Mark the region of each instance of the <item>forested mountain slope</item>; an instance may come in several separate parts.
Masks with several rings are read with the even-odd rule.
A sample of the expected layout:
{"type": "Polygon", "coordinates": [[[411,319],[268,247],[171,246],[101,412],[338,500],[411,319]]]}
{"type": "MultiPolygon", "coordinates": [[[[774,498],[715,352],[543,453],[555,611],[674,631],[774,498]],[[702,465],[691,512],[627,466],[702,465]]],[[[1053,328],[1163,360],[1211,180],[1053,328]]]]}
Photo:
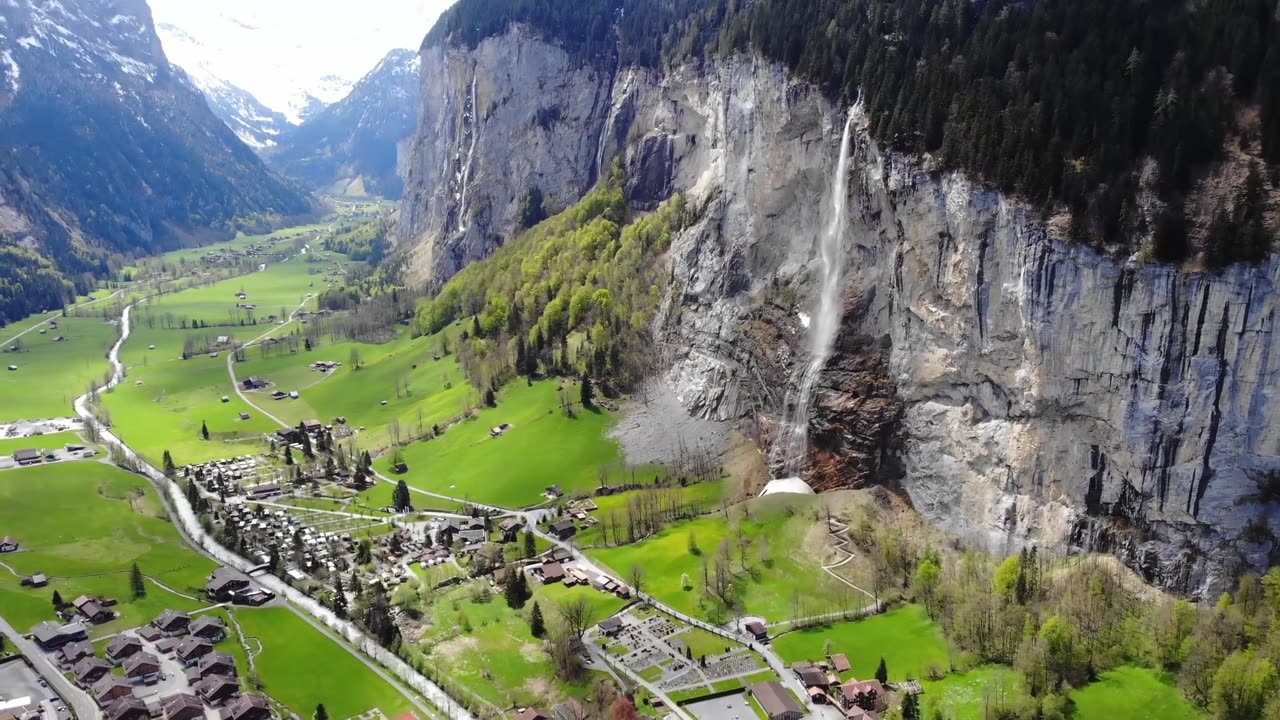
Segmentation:
{"type": "Polygon", "coordinates": [[[10,321],[40,309],[58,307],[70,289],[88,290],[91,276],[106,276],[115,257],[147,253],[230,232],[240,226],[310,211],[310,201],[296,188],[274,176],[234,134],[212,114],[200,93],[169,65],[154,30],[145,0],[33,0],[0,5],[0,183],[0,252],[14,260],[0,264],[0,321],[10,321]]]}

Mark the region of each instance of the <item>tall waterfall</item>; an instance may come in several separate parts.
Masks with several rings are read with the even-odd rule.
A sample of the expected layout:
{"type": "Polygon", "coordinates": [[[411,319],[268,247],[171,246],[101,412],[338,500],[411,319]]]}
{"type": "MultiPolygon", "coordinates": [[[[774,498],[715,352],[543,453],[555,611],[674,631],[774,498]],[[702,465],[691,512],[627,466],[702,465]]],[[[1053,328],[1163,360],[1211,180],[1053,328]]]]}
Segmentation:
{"type": "Polygon", "coordinates": [[[797,478],[807,451],[808,427],[814,386],[831,353],[841,321],[842,239],[846,219],[847,181],[853,117],[851,113],[844,125],[838,160],[831,186],[829,216],[824,230],[819,239],[821,270],[818,301],[809,326],[811,354],[809,363],[801,369],[801,374],[787,398],[786,434],[775,443],[771,455],[771,464],[781,478],[797,478]]]}

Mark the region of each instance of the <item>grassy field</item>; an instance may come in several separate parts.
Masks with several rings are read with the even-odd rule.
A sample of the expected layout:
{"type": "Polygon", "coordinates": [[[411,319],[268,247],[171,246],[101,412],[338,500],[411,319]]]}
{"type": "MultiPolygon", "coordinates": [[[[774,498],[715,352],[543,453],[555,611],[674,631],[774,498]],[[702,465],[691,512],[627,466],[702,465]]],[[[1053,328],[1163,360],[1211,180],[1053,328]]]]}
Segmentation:
{"type": "MultiPolygon", "coordinates": [[[[84,393],[91,381],[103,382],[110,367],[105,356],[117,337],[117,328],[97,318],[85,317],[58,317],[59,329],[49,329],[42,335],[37,332],[29,333],[21,338],[18,352],[10,351],[8,344],[0,355],[0,366],[17,365],[18,371],[0,371],[0,421],[73,416],[72,404],[75,398],[84,393]],[[55,342],[56,337],[64,337],[63,342],[55,342]]],[[[7,328],[0,335],[9,336],[7,328]]]]}
{"type": "MultiPolygon", "coordinates": [[[[625,518],[627,505],[639,494],[653,491],[647,490],[639,490],[592,498],[599,509],[590,513],[603,522],[580,530],[573,541],[580,547],[586,547],[605,544],[603,520],[614,513],[620,518],[625,518]]],[[[659,492],[674,494],[676,500],[670,501],[705,511],[711,511],[720,506],[725,490],[725,483],[722,479],[717,481],[697,483],[683,487],[662,488],[659,492]]]]}
{"type": "MultiPolygon", "coordinates": [[[[486,408],[472,418],[452,427],[439,438],[415,443],[402,450],[410,471],[403,477],[414,487],[479,502],[510,507],[533,505],[542,501],[541,493],[548,485],[557,484],[567,493],[588,491],[598,485],[600,468],[612,468],[623,474],[621,451],[605,434],[613,419],[606,411],[577,411],[574,418],[561,413],[557,381],[547,380],[529,386],[523,382],[512,382],[500,392],[496,408],[486,408]],[[506,422],[513,426],[497,439],[489,436],[490,428],[506,422]]],[[[382,472],[390,474],[391,458],[388,454],[374,463],[382,472]]],[[[563,392],[576,403],[580,393],[577,384],[567,384],[563,392]]]]}
{"type": "Polygon", "coordinates": [[[1150,669],[1126,666],[1102,674],[1097,681],[1071,693],[1070,697],[1075,706],[1074,720],[1107,720],[1111,718],[1125,718],[1129,720],[1198,720],[1205,715],[1184,699],[1170,678],[1150,669]]]}
{"type": "MultiPolygon", "coordinates": [[[[921,697],[922,717],[931,717],[940,710],[948,720],[988,720],[996,710],[1019,704],[1027,698],[1021,676],[1009,668],[997,665],[989,665],[966,672],[949,675],[938,681],[922,681],[924,693],[921,697]]],[[[1120,715],[1108,715],[1102,717],[1123,717],[1120,715]]]]}
{"type": "Polygon", "coordinates": [[[399,422],[401,441],[429,432],[433,424],[444,424],[478,402],[479,394],[466,380],[453,355],[443,355],[440,349],[445,341],[452,346],[458,330],[452,326],[436,335],[412,338],[407,328],[399,328],[395,339],[381,344],[346,342],[324,346],[310,352],[290,353],[284,350],[264,354],[263,350],[249,349],[245,361],[234,365],[239,380],[252,376],[266,377],[274,387],[251,394],[255,401],[291,425],[313,417],[330,423],[337,416],[347,417],[350,425],[364,428],[357,442],[370,451],[389,446],[394,440],[389,426],[399,422]],[[308,366],[321,359],[344,363],[329,374],[317,372],[308,366]],[[276,389],[300,392],[297,400],[272,401],[269,394],[276,389]],[[359,369],[350,361],[354,350],[361,360],[359,369]]]}
{"type": "Polygon", "coordinates": [[[104,398],[104,404],[124,440],[156,464],[166,448],[180,465],[260,451],[262,435],[278,428],[275,423],[237,397],[226,369],[226,355],[198,355],[185,360],[180,359],[186,337],[212,338],[224,334],[242,343],[282,328],[265,322],[266,315],[290,314],[309,295],[323,289],[324,273],[333,267],[329,262],[309,262],[296,256],[258,272],[159,297],[134,310],[133,331],[121,354],[128,369],[128,379],[104,398]],[[237,292],[244,292],[260,308],[253,317],[259,324],[237,324],[249,321],[248,312],[235,310],[237,292]],[[212,438],[206,442],[199,436],[202,422],[208,425],[212,438]],[[188,329],[196,321],[210,326],[196,330],[188,329]],[[240,420],[240,412],[249,412],[250,420],[240,420]]]}
{"type": "Polygon", "coordinates": [[[215,564],[186,547],[173,527],[161,517],[162,510],[153,488],[144,479],[99,462],[80,462],[19,469],[0,473],[0,535],[13,535],[22,543],[23,551],[4,556],[3,562],[21,575],[45,573],[53,580],[47,588],[24,589],[14,575],[0,571],[0,606],[6,619],[22,630],[53,617],[51,595],[56,589],[67,602],[84,593],[118,599],[118,620],[93,628],[96,637],[148,622],[166,608],[190,610],[207,604],[202,601],[187,599],[150,583],[146,597],[131,598],[128,571],[135,561],[143,572],[178,592],[195,597],[215,564]]]}
{"type": "Polygon", "coordinates": [[[473,693],[502,708],[549,704],[569,696],[580,697],[589,690],[590,680],[573,686],[555,681],[553,667],[539,640],[531,635],[527,619],[534,602],[538,603],[549,628],[562,622],[555,608],[564,601],[581,598],[587,602],[592,621],[597,622],[619,611],[625,605],[621,599],[591,589],[558,585],[538,587],[532,600],[520,611],[509,608],[498,591],[486,599],[477,598],[477,583],[473,582],[442,593],[432,593],[429,614],[431,624],[422,639],[426,660],[473,693]]]}
{"type": "Polygon", "coordinates": [[[950,669],[948,649],[939,629],[929,618],[921,606],[908,605],[883,614],[856,621],[787,633],[773,639],[773,647],[787,663],[806,660],[815,661],[825,658],[823,650],[827,640],[832,640],[832,653],[846,653],[852,667],[852,677],[862,679],[873,677],[882,656],[886,660],[890,681],[926,677],[930,666],[936,664],[944,673],[950,669]]]}
{"type": "Polygon", "coordinates": [[[237,609],[236,616],[246,637],[259,639],[263,651],[254,658],[264,691],[303,717],[309,717],[318,703],[323,703],[334,720],[346,718],[377,708],[388,718],[415,710],[409,700],[340,645],[317,630],[287,608],[237,609]]]}
{"type": "Polygon", "coordinates": [[[645,591],[678,610],[718,622],[729,617],[724,602],[703,586],[703,563],[716,564],[720,548],[727,543],[730,570],[733,574],[733,595],[748,615],[761,615],[771,622],[859,607],[867,602],[865,597],[822,572],[814,551],[816,543],[825,542],[825,523],[814,515],[820,501],[812,496],[772,496],[749,501],[728,511],[672,526],[641,542],[630,545],[589,550],[591,556],[627,579],[633,566],[640,565],[651,574],[645,591]],[[690,584],[682,588],[681,577],[687,575],[690,584]],[[690,549],[691,539],[698,548],[690,549]]]}

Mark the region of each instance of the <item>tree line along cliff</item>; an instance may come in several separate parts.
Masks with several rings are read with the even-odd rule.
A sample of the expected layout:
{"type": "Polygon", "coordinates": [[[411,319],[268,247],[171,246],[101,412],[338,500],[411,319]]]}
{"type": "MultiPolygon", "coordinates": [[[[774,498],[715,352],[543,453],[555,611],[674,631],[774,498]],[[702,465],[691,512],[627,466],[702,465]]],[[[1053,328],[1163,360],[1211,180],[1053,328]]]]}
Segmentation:
{"type": "Polygon", "coordinates": [[[1199,254],[1211,267],[1265,258],[1276,221],[1267,219],[1266,201],[1280,182],[1280,28],[1275,0],[1236,0],[1191,4],[1050,0],[1028,4],[1003,0],[764,0],[590,1],[568,7],[545,0],[462,1],[446,14],[426,38],[424,47],[448,42],[469,47],[517,22],[531,26],[585,64],[656,66],[753,49],[821,87],[833,99],[864,102],[874,138],[892,149],[929,157],[937,169],[961,170],[1040,206],[1046,218],[1069,212],[1071,238],[1123,253],[1147,247],[1153,259],[1178,263],[1199,254]]]}

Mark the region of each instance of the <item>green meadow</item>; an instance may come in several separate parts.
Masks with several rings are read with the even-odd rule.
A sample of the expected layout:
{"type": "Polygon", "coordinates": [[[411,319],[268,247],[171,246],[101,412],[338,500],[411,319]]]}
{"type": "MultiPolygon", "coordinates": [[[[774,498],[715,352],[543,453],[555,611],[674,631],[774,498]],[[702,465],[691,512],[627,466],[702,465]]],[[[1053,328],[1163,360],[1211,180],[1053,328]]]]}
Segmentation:
{"type": "Polygon", "coordinates": [[[555,679],[554,667],[543,648],[543,641],[532,636],[527,622],[534,603],[538,603],[548,628],[555,628],[562,622],[556,608],[564,602],[581,599],[587,603],[592,624],[622,610],[625,603],[617,597],[588,588],[553,585],[535,587],[534,597],[520,611],[509,608],[498,590],[484,595],[477,589],[484,581],[473,581],[441,593],[424,593],[419,596],[426,602],[430,626],[420,640],[419,646],[427,663],[470,692],[504,709],[554,703],[569,696],[581,697],[588,691],[593,678],[577,684],[567,685],[555,679]]]}
{"type": "Polygon", "coordinates": [[[287,608],[274,607],[255,609],[236,609],[235,614],[245,637],[261,642],[261,652],[253,658],[264,691],[302,717],[310,717],[317,704],[323,703],[333,719],[340,720],[378,708],[389,719],[415,710],[414,706],[396,687],[379,676],[345,648],[287,608]]]}
{"type": "MultiPolygon", "coordinates": [[[[605,519],[616,516],[622,524],[627,514],[627,507],[637,496],[651,490],[638,490],[591,498],[598,508],[590,514],[602,522],[580,529],[574,539],[575,544],[580,547],[588,547],[598,545],[606,545],[604,526],[605,519]]],[[[658,490],[667,503],[668,493],[676,499],[670,501],[704,512],[710,512],[721,506],[725,491],[725,482],[720,480],[690,484],[683,487],[675,486],[658,490]]],[[[647,473],[642,474],[637,470],[635,482],[652,479],[647,473]]]]}
{"type": "Polygon", "coordinates": [[[437,355],[444,334],[457,335],[453,327],[433,336],[412,338],[407,328],[399,328],[394,340],[381,344],[348,342],[325,344],[311,351],[301,349],[291,354],[286,348],[249,348],[245,360],[234,365],[237,380],[259,375],[273,383],[270,389],[247,393],[255,402],[290,425],[313,418],[330,424],[336,416],[347,417],[349,426],[364,427],[357,442],[371,451],[392,445],[391,423],[399,422],[401,441],[430,431],[433,425],[446,423],[479,401],[479,393],[467,382],[453,355],[437,355]],[[323,360],[342,362],[342,366],[325,374],[309,367],[312,363],[323,360]],[[300,398],[275,401],[270,396],[274,390],[297,391],[300,398]],[[353,350],[361,358],[358,370],[351,361],[353,350]]]}
{"type": "Polygon", "coordinates": [[[103,463],[82,461],[12,470],[0,473],[0,535],[12,535],[20,541],[23,549],[0,560],[20,576],[43,573],[51,578],[50,586],[38,589],[23,588],[15,575],[0,571],[0,602],[5,618],[21,630],[54,617],[51,596],[56,589],[67,602],[84,593],[118,600],[116,620],[92,629],[96,637],[146,623],[167,608],[190,610],[206,605],[197,595],[215,564],[187,547],[167,519],[155,491],[145,479],[103,463]],[[136,599],[130,593],[129,571],[134,562],[147,574],[175,592],[149,582],[147,595],[136,599]]]}
{"type": "Polygon", "coordinates": [[[86,444],[76,432],[69,432],[47,433],[42,435],[18,438],[0,438],[0,456],[6,456],[22,449],[35,449],[39,450],[62,449],[68,444],[86,444]]]}
{"type": "Polygon", "coordinates": [[[0,355],[0,391],[0,422],[6,421],[73,416],[73,399],[85,393],[91,381],[103,384],[110,369],[106,356],[117,337],[117,327],[94,317],[57,317],[59,328],[28,333],[18,341],[19,351],[10,350],[11,344],[6,344],[0,355]],[[19,367],[15,372],[6,369],[11,365],[19,367]]]}
{"type": "MultiPolygon", "coordinates": [[[[605,435],[613,420],[608,411],[576,409],[574,418],[560,410],[558,383],[552,379],[529,385],[522,381],[511,382],[498,394],[496,407],[483,409],[476,415],[449,428],[441,437],[413,443],[401,451],[409,470],[403,477],[412,487],[487,504],[515,507],[539,504],[546,486],[557,484],[568,494],[588,491],[599,485],[601,469],[623,474],[621,449],[605,435]],[[505,422],[513,426],[498,437],[490,437],[490,429],[505,422]]],[[[391,474],[392,457],[389,453],[374,463],[384,474],[391,474]]],[[[563,391],[575,404],[580,396],[577,383],[566,383],[563,391]]]]}
{"type": "Polygon", "coordinates": [[[322,273],[333,266],[328,262],[308,262],[305,257],[294,256],[287,261],[269,265],[266,270],[175,293],[159,296],[135,308],[132,318],[132,333],[121,354],[129,372],[125,381],[102,400],[122,438],[153,463],[158,463],[166,448],[180,465],[255,452],[262,448],[262,435],[277,429],[278,425],[235,395],[224,351],[213,357],[202,354],[181,360],[184,342],[188,335],[211,338],[224,334],[242,343],[281,329],[265,320],[268,315],[289,314],[301,304],[313,305],[306,297],[323,289],[322,273]],[[259,307],[250,321],[248,312],[235,309],[240,291],[259,307]],[[200,433],[202,422],[210,429],[210,440],[204,441],[200,433]],[[208,328],[189,329],[195,321],[209,324],[208,328]],[[249,420],[241,420],[241,412],[249,414],[249,420]]]}
{"type": "Polygon", "coordinates": [[[886,662],[890,681],[927,678],[931,667],[946,673],[950,668],[948,648],[939,628],[931,621],[921,606],[907,605],[888,612],[859,620],[785,633],[771,641],[775,651],[789,663],[807,660],[818,661],[825,658],[824,648],[828,640],[832,645],[832,653],[845,653],[852,667],[851,676],[860,679],[873,677],[882,656],[886,662]]]}
{"type": "Polygon", "coordinates": [[[932,717],[939,712],[950,720],[988,720],[1001,708],[1018,707],[1029,699],[1024,687],[1022,676],[1008,667],[997,665],[987,665],[966,672],[951,674],[937,681],[922,680],[923,693],[920,702],[923,717],[932,717]]]}
{"type": "Polygon", "coordinates": [[[1167,675],[1150,669],[1131,666],[1125,666],[1104,673],[1093,683],[1072,692],[1070,697],[1075,709],[1073,717],[1077,720],[1107,720],[1111,718],[1125,718],[1129,720],[1198,720],[1205,715],[1187,701],[1167,675]]]}
{"type": "Polygon", "coordinates": [[[730,613],[724,601],[706,588],[704,581],[704,561],[711,576],[722,546],[726,547],[732,579],[731,598],[749,615],[763,616],[770,622],[861,607],[869,601],[864,596],[823,572],[814,554],[807,549],[814,534],[826,531],[814,514],[820,502],[812,496],[771,496],[752,500],[716,514],[673,525],[640,542],[628,545],[588,550],[591,557],[612,569],[620,577],[629,578],[633,567],[642,566],[650,575],[645,591],[661,601],[683,612],[717,622],[727,619],[730,613]]]}

